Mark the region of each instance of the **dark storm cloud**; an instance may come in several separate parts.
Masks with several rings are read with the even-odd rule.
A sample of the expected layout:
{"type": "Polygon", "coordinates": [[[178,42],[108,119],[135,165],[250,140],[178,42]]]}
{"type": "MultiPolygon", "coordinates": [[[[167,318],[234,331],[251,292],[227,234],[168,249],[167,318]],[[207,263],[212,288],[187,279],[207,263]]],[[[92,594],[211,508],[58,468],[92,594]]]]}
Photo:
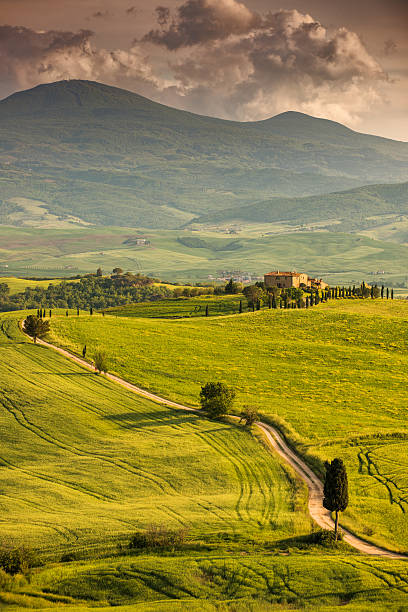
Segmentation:
{"type": "Polygon", "coordinates": [[[114,51],[93,48],[91,41],[93,34],[92,30],[82,30],[78,32],[60,31],[36,31],[29,28],[5,25],[0,27],[0,79],[4,86],[15,89],[30,87],[39,83],[75,78],[104,81],[110,83],[120,83],[129,86],[130,82],[141,88],[149,95],[160,85],[152,72],[149,64],[139,49],[133,48],[126,50],[119,49],[114,51]]]}
{"type": "Polygon", "coordinates": [[[161,6],[156,8],[157,18],[160,29],[152,29],[142,40],[163,45],[172,50],[207,42],[213,40],[225,39],[231,35],[246,33],[260,25],[262,20],[258,14],[250,10],[243,4],[235,0],[188,0],[177,9],[177,15],[171,19],[169,9],[161,6]]]}

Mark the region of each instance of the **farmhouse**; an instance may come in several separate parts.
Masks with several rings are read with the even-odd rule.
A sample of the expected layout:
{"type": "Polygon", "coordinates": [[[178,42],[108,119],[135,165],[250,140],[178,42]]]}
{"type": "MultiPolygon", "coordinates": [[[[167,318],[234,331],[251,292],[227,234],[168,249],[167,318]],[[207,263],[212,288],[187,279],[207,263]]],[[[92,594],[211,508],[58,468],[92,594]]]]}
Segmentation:
{"type": "Polygon", "coordinates": [[[264,276],[265,287],[276,287],[284,289],[293,287],[298,288],[302,286],[309,287],[314,286],[320,289],[325,289],[329,285],[320,279],[311,278],[305,273],[299,273],[294,271],[284,272],[278,270],[273,272],[267,273],[264,276]]]}

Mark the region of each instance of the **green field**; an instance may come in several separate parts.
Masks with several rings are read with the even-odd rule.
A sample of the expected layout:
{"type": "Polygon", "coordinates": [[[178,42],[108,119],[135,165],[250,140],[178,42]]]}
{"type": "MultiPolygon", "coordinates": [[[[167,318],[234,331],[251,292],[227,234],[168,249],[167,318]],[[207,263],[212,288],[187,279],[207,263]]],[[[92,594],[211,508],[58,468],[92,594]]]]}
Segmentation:
{"type": "Polygon", "coordinates": [[[247,301],[243,295],[208,296],[202,296],[190,298],[173,298],[151,302],[142,302],[124,306],[105,309],[105,313],[109,315],[144,318],[175,318],[198,317],[205,316],[207,305],[208,307],[208,316],[217,316],[235,314],[239,312],[240,303],[241,301],[243,311],[248,310],[247,301]]]}
{"type": "MultiPolygon", "coordinates": [[[[329,612],[341,606],[350,611],[404,609],[408,596],[408,563],[363,557],[343,549],[334,552],[307,543],[312,527],[306,508],[306,492],[292,472],[242,427],[226,422],[216,422],[152,403],[99,376],[85,370],[47,348],[29,342],[16,326],[23,313],[1,314],[0,363],[2,450],[0,464],[1,541],[3,545],[22,544],[36,548],[44,565],[32,571],[29,579],[0,577],[0,608],[12,611],[25,608],[51,610],[61,606],[69,612],[111,608],[157,612],[268,612],[298,608],[329,612]],[[185,550],[131,554],[123,549],[134,531],[146,529],[152,522],[172,528],[189,528],[185,550]],[[68,552],[79,560],[61,563],[59,558],[68,552]]],[[[56,311],[52,321],[53,329],[103,334],[120,322],[123,336],[130,340],[137,324],[162,334],[165,325],[184,324],[191,321],[167,321],[94,315],[67,318],[56,311]],[[132,334],[123,334],[124,324],[132,334]]],[[[255,320],[253,314],[215,319],[195,319],[193,323],[215,324],[255,320]]]]}
{"type": "Polygon", "coordinates": [[[322,277],[332,285],[359,284],[363,280],[371,284],[385,284],[404,287],[408,286],[408,246],[376,240],[361,235],[305,230],[294,231],[272,224],[257,224],[239,227],[236,235],[227,235],[221,227],[197,231],[179,230],[146,230],[127,228],[89,228],[66,230],[46,230],[0,226],[0,275],[8,274],[19,277],[29,276],[58,278],[93,272],[100,266],[106,275],[119,265],[124,271],[138,272],[166,281],[183,283],[190,282],[208,282],[213,278],[229,277],[240,271],[262,278],[264,273],[276,269],[294,269],[307,271],[311,276],[322,277]],[[140,234],[150,241],[150,245],[138,247],[131,241],[140,234]]]}
{"type": "Polygon", "coordinates": [[[200,385],[209,380],[224,380],[237,389],[237,412],[245,404],[256,405],[264,417],[282,424],[302,452],[315,461],[340,455],[346,460],[351,482],[351,504],[343,519],[343,523],[371,541],[403,551],[407,551],[408,523],[406,516],[408,485],[406,395],[408,304],[402,301],[344,301],[330,302],[308,311],[266,311],[220,318],[198,318],[190,320],[167,320],[127,317],[85,317],[54,320],[51,338],[77,352],[85,342],[88,346],[104,346],[111,360],[111,368],[132,382],[169,398],[197,405],[200,385]]]}
{"type": "Polygon", "coordinates": [[[51,284],[55,284],[59,283],[62,279],[35,280],[31,280],[22,278],[10,277],[0,277],[0,283],[6,283],[9,287],[10,295],[16,294],[24,291],[27,287],[31,288],[38,287],[47,288],[51,284]]]}

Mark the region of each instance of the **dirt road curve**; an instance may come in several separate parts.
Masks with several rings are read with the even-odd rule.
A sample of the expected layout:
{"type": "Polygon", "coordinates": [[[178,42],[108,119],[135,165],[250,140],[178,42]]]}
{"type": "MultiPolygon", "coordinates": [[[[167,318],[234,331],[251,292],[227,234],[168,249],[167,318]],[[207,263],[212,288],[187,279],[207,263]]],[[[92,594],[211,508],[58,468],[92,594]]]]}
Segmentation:
{"type": "MultiPolygon", "coordinates": [[[[258,422],[257,425],[264,433],[270,446],[274,450],[295,470],[298,475],[307,485],[309,492],[309,512],[314,521],[322,528],[331,529],[335,526],[329,512],[322,507],[323,489],[322,482],[307,465],[286,443],[277,429],[266,423],[258,422]]],[[[371,544],[343,529],[344,539],[353,547],[361,553],[396,559],[407,559],[408,557],[371,544]]],[[[107,373],[106,377],[139,395],[166,406],[198,413],[198,410],[163,398],[140,388],[113,374],[107,373]]],[[[84,367],[93,371],[93,366],[83,359],[63,349],[45,341],[38,339],[37,343],[55,350],[64,356],[84,367]]]]}

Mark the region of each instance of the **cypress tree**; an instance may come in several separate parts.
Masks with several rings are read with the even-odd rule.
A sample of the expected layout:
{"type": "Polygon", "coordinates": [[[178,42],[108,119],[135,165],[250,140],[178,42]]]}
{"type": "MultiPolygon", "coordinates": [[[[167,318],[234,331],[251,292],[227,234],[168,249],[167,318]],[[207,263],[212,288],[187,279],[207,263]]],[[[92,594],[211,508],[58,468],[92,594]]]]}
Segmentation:
{"type": "Polygon", "coordinates": [[[80,312],[79,307],[77,307],[77,316],[79,316],[80,312]]]}
{"type": "Polygon", "coordinates": [[[272,307],[272,296],[273,295],[269,294],[268,299],[268,306],[270,310],[272,307]]]}
{"type": "Polygon", "coordinates": [[[279,301],[279,306],[281,310],[283,308],[282,297],[279,301]]]}
{"type": "Polygon", "coordinates": [[[207,303],[205,311],[205,316],[208,317],[209,315],[209,307],[207,303]]]}
{"type": "Polygon", "coordinates": [[[372,300],[374,297],[374,290],[373,286],[371,286],[370,291],[370,296],[372,300]]]}
{"type": "Polygon", "coordinates": [[[90,307],[90,315],[93,315],[93,307],[90,307]]]}
{"type": "Polygon", "coordinates": [[[52,314],[51,308],[49,311],[49,318],[51,318],[52,314]]]}
{"type": "Polygon", "coordinates": [[[261,306],[261,302],[259,298],[257,301],[256,307],[258,311],[259,309],[260,311],[261,306]]]}
{"type": "Polygon", "coordinates": [[[384,297],[384,285],[382,285],[381,290],[381,299],[385,298],[384,297]]]}
{"type": "Polygon", "coordinates": [[[310,297],[306,296],[306,299],[305,306],[307,310],[309,307],[309,298],[310,297]]]}
{"type": "Polygon", "coordinates": [[[315,295],[315,303],[316,305],[319,304],[320,300],[319,292],[317,291],[315,295]]]}
{"type": "Polygon", "coordinates": [[[256,311],[255,310],[255,304],[256,303],[252,302],[252,312],[256,311]]]}
{"type": "Polygon", "coordinates": [[[241,314],[243,310],[242,309],[242,300],[240,300],[239,305],[239,313],[241,314]]]}
{"type": "Polygon", "coordinates": [[[348,482],[346,469],[342,460],[337,458],[330,462],[326,462],[325,465],[326,471],[324,485],[324,493],[323,506],[331,512],[335,512],[335,539],[337,542],[338,528],[338,515],[340,511],[344,511],[348,505],[348,482]]]}
{"type": "Polygon", "coordinates": [[[352,293],[354,297],[356,294],[356,288],[354,284],[353,286],[352,293]]]}
{"type": "Polygon", "coordinates": [[[394,297],[394,293],[392,288],[391,290],[391,297],[392,301],[394,297]]]}
{"type": "Polygon", "coordinates": [[[37,311],[37,317],[40,318],[40,312],[38,308],[37,311]]]}
{"type": "Polygon", "coordinates": [[[66,310],[66,317],[68,317],[69,313],[68,314],[68,310],[66,310]]]}
{"type": "Polygon", "coordinates": [[[87,350],[87,348],[85,344],[82,351],[82,355],[84,359],[85,358],[87,350]]]}
{"type": "Polygon", "coordinates": [[[273,294],[272,299],[272,308],[275,309],[277,308],[277,305],[275,296],[273,294]]]}
{"type": "Polygon", "coordinates": [[[389,297],[389,289],[387,286],[386,293],[386,298],[388,301],[389,297]]]}
{"type": "Polygon", "coordinates": [[[310,294],[309,300],[311,308],[312,306],[313,308],[314,303],[313,298],[313,294],[310,294]]]}

